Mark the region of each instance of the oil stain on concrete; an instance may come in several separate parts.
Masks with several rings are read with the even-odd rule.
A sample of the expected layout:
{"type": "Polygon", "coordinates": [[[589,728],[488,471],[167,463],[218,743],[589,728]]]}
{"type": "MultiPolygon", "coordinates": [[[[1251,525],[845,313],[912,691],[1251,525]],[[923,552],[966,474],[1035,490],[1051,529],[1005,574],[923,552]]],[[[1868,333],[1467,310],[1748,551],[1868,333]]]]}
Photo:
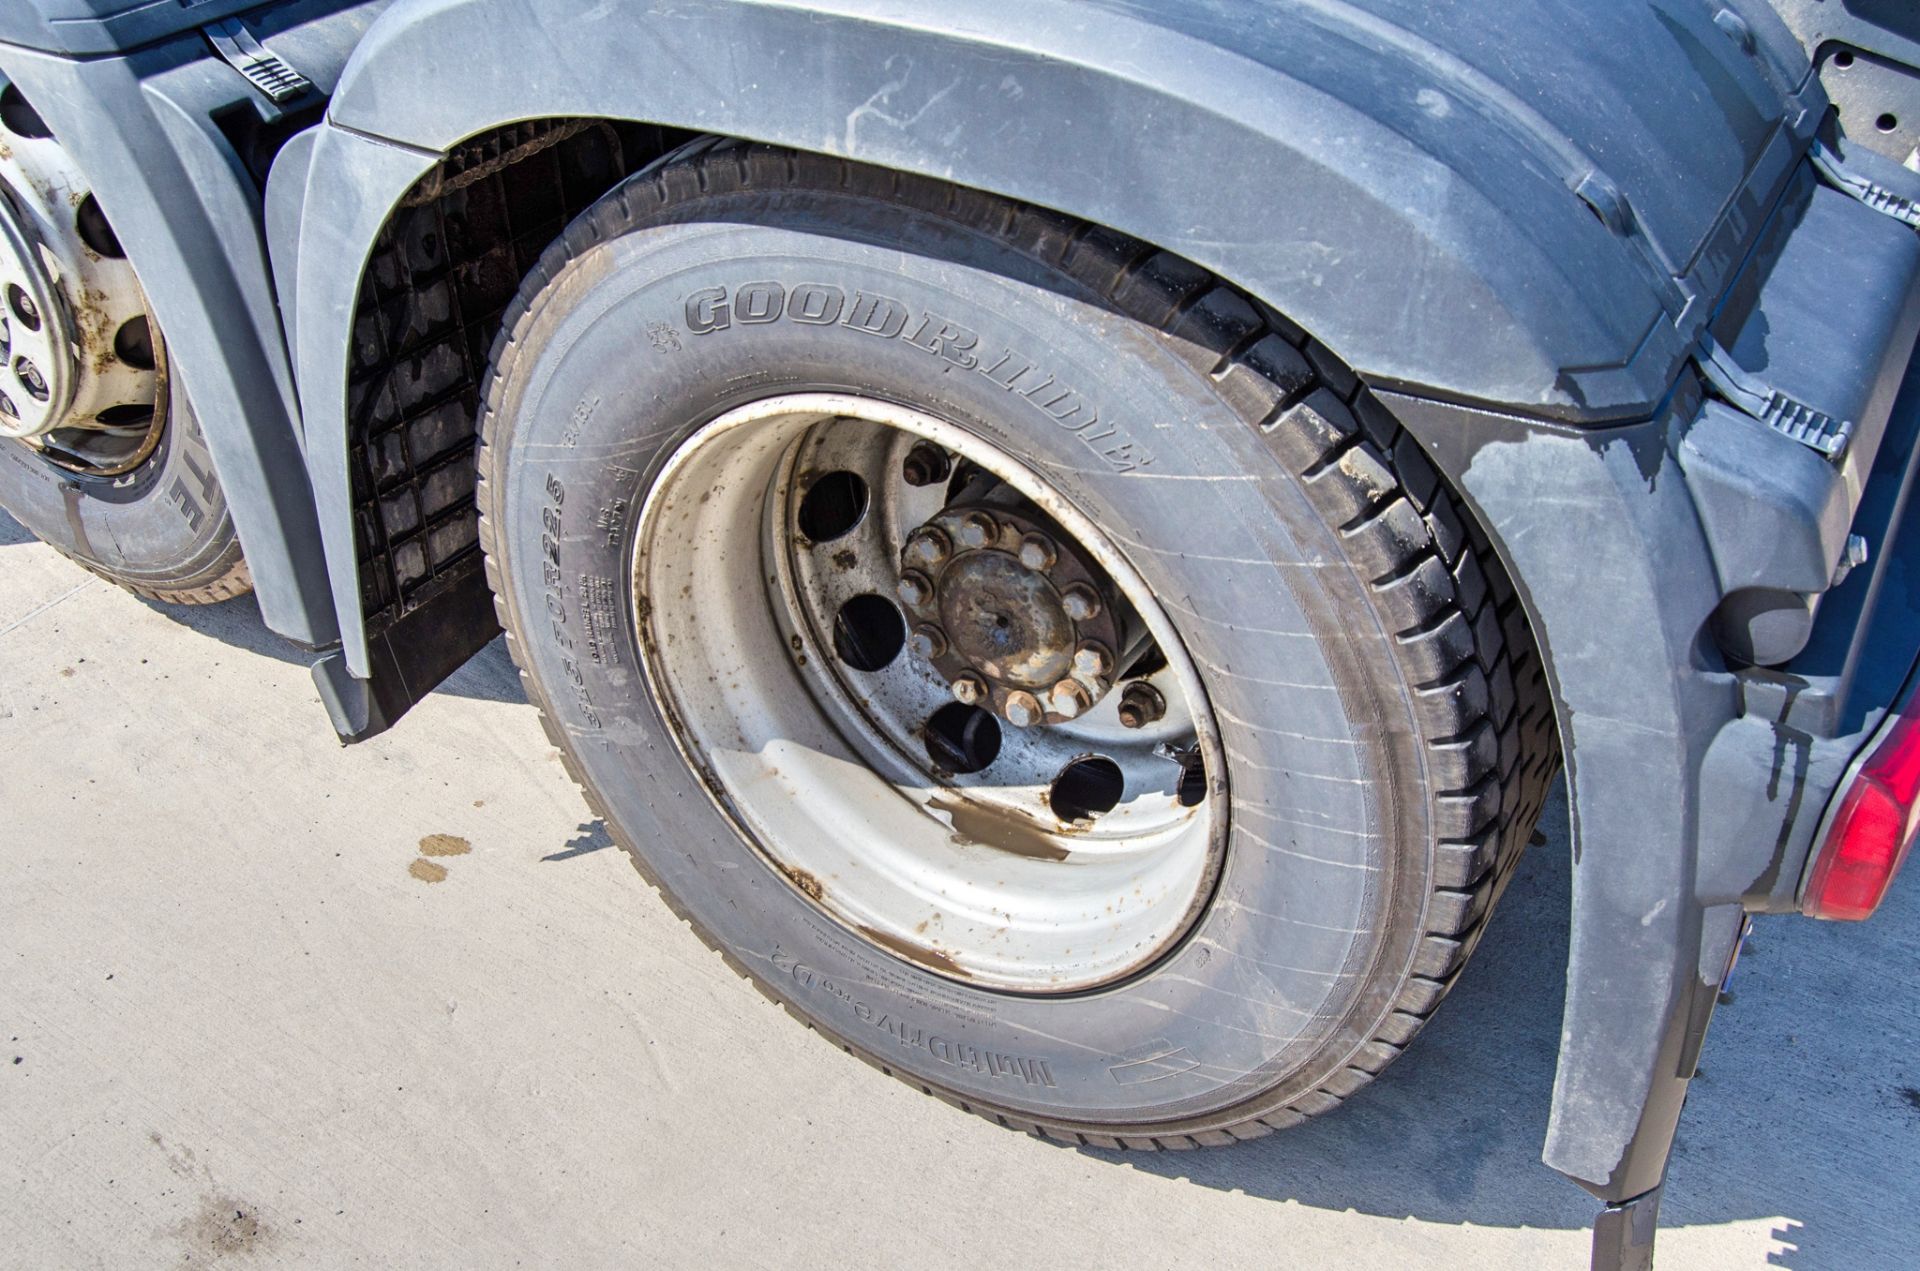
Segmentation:
{"type": "Polygon", "coordinates": [[[471,851],[471,845],[467,839],[447,834],[428,834],[419,841],[419,850],[423,857],[440,857],[464,855],[471,851]]]}
{"type": "Polygon", "coordinates": [[[471,843],[463,837],[441,833],[427,834],[419,840],[420,856],[411,863],[408,870],[411,876],[425,883],[436,883],[444,881],[448,876],[447,867],[427,858],[436,857],[450,857],[468,854],[471,850],[471,843]]]}
{"type": "Polygon", "coordinates": [[[424,858],[416,858],[409,867],[409,874],[420,881],[428,883],[440,883],[448,877],[448,871],[444,866],[424,858]]]}

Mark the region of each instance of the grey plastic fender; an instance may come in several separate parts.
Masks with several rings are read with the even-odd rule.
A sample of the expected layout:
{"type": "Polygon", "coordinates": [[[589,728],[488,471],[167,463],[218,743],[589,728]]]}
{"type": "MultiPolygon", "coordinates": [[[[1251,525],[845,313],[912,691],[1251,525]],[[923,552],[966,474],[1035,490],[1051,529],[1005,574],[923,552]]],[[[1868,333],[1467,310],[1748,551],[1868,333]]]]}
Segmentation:
{"type": "Polygon", "coordinates": [[[1678,274],[1750,164],[1780,99],[1701,12],[1655,23],[1646,11],[1608,19],[1592,38],[1655,36],[1634,73],[1589,70],[1549,117],[1509,85],[1517,79],[1563,80],[1580,67],[1556,18],[1532,0],[1501,0],[1504,13],[1446,30],[1427,5],[1327,1],[1179,6],[1027,0],[975,0],[964,7],[885,0],[685,0],[671,5],[497,0],[402,0],[371,27],[344,73],[329,116],[341,127],[437,152],[493,124],[546,116],[618,117],[835,153],[1028,200],[1131,233],[1203,264],[1276,305],[1376,384],[1421,385],[1450,397],[1572,417],[1642,418],[1662,396],[1684,350],[1664,324],[1647,257],[1665,253],[1678,274]],[[1593,151],[1606,143],[1613,166],[1653,163],[1641,217],[1665,233],[1660,246],[1612,232],[1576,190],[1584,182],[1620,194],[1593,151]],[[1674,122],[1654,122],[1657,102],[1704,71],[1713,92],[1749,97],[1723,119],[1675,99],[1674,122]],[[1619,118],[1582,144],[1568,133],[1582,98],[1604,102],[1619,118]],[[1671,162],[1714,169],[1675,183],[1671,162]]]}
{"type": "MultiPolygon", "coordinates": [[[[1389,405],[1424,439],[1490,531],[1534,621],[1554,693],[1570,792],[1574,907],[1562,1047],[1544,1159],[1609,1202],[1628,1200],[1657,1187],[1709,1015],[1743,918],[1740,892],[1715,894],[1716,879],[1703,877],[1696,848],[1706,816],[1700,776],[1711,747],[1737,713],[1734,680],[1694,656],[1705,622],[1722,593],[1712,553],[1669,439],[1697,398],[1670,418],[1596,434],[1580,434],[1412,399],[1388,397],[1389,405]]],[[[1743,843],[1748,879],[1762,870],[1772,842],[1752,837],[1743,843]]],[[[1728,738],[1749,752],[1773,741],[1763,727],[1759,736],[1728,738]]]]}
{"type": "Polygon", "coordinates": [[[1785,134],[1809,113],[1785,97],[1806,66],[1776,18],[1742,51],[1699,6],[1602,6],[1577,16],[1594,48],[1634,47],[1619,61],[1580,54],[1563,5],[1507,0],[1485,21],[1404,0],[1237,0],[1198,7],[1055,0],[976,0],[959,11],[923,0],[684,0],[670,5],[579,0],[401,0],[375,20],[344,69],[309,171],[293,306],[302,403],[350,670],[364,677],[369,659],[358,629],[344,454],[345,352],[358,273],[381,219],[433,157],[470,135],[519,119],[560,116],[621,118],[838,154],[1023,199],[1119,229],[1196,260],[1288,314],[1374,384],[1583,422],[1647,417],[1686,356],[1692,295],[1715,293],[1749,227],[1735,194],[1753,171],[1784,166],[1785,134]],[[1703,88],[1720,109],[1698,109],[1703,88]],[[1671,180],[1677,162],[1696,179],[1671,180]]]}

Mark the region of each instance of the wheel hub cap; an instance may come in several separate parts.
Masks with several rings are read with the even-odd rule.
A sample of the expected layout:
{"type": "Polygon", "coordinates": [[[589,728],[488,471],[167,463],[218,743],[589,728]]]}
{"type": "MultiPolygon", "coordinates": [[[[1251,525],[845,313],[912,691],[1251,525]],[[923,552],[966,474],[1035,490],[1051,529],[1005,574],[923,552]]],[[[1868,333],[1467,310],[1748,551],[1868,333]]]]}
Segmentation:
{"type": "Polygon", "coordinates": [[[911,648],[953,686],[959,701],[982,704],[1020,728],[1074,719],[1101,701],[1113,685],[1115,648],[1138,648],[1140,624],[1105,574],[1078,543],[1005,484],[983,474],[970,481],[968,491],[913,533],[902,550],[899,596],[916,628],[911,648]],[[974,493],[983,487],[990,492],[991,503],[974,493]]]}

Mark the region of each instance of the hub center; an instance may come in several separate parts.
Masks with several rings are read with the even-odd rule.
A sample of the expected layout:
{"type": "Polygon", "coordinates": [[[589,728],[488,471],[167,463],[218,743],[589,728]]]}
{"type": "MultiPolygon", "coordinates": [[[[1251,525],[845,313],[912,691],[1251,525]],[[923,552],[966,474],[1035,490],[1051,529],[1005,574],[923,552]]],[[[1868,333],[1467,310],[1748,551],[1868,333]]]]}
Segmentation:
{"type": "Polygon", "coordinates": [[[1018,727],[1075,719],[1098,703],[1148,641],[1140,621],[1103,571],[1039,509],[990,477],[976,477],[941,511],[909,535],[902,552],[898,594],[914,623],[911,648],[946,679],[958,701],[987,707],[1018,727]]]}
{"type": "Polygon", "coordinates": [[[994,681],[1030,690],[1049,688],[1069,673],[1076,641],[1075,625],[1066,614],[1057,591],[1046,576],[1026,569],[1015,556],[998,549],[961,554],[942,574],[938,587],[940,619],[955,653],[994,681]]]}

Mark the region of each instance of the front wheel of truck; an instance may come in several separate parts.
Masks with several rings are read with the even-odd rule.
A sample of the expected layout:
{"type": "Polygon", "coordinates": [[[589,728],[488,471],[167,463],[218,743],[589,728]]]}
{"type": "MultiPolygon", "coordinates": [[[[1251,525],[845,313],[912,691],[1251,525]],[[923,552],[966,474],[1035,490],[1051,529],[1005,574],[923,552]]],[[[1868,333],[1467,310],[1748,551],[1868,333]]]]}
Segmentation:
{"type": "Polygon", "coordinates": [[[1346,370],[1288,323],[1186,262],[1110,233],[987,196],[819,157],[723,145],[673,159],[603,197],[547,253],[508,312],[482,406],[481,535],[509,644],[553,738],[612,833],[694,929],[774,1001],[891,1075],[1009,1125],[1107,1147],[1183,1147],[1248,1138],[1331,1109],[1390,1064],[1432,1013],[1465,961],[1538,813],[1556,761],[1536,653],[1500,568],[1418,449],[1346,370]]]}

